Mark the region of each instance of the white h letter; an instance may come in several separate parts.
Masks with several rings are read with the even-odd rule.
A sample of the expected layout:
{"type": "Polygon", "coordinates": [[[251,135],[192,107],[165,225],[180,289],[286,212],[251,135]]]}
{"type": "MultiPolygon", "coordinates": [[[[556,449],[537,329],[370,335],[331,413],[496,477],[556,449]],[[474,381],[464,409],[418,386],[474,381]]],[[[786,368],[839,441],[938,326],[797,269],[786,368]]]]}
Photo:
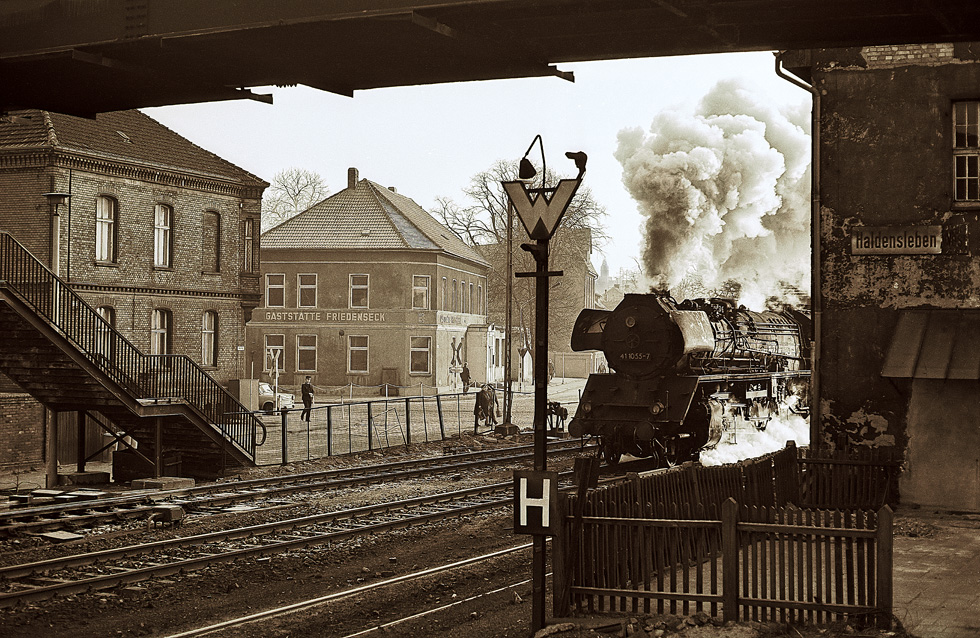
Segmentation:
{"type": "Polygon", "coordinates": [[[542,479],[542,498],[532,498],[527,496],[527,478],[522,476],[519,480],[520,490],[520,523],[523,527],[527,525],[527,511],[529,507],[537,507],[541,508],[542,527],[547,528],[550,522],[549,514],[550,496],[550,479],[542,479]]]}

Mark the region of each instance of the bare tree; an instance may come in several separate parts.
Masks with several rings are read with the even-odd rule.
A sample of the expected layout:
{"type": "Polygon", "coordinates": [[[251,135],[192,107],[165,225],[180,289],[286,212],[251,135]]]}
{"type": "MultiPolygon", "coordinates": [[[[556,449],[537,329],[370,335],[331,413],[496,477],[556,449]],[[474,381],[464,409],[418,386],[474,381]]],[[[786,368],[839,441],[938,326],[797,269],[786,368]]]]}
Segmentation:
{"type": "Polygon", "coordinates": [[[294,167],[278,172],[273,178],[263,197],[262,230],[266,230],[285,221],[324,199],[329,193],[326,183],[319,174],[308,170],[294,167]]]}
{"type": "MultiPolygon", "coordinates": [[[[498,160],[490,168],[475,175],[464,190],[465,204],[459,204],[448,198],[440,198],[432,213],[463,241],[479,248],[491,265],[488,281],[489,310],[493,321],[503,325],[507,280],[507,230],[508,198],[500,183],[518,179],[516,164],[498,160]]],[[[550,268],[568,271],[586,266],[592,249],[605,243],[609,237],[601,222],[607,211],[594,198],[589,188],[583,185],[575,195],[550,243],[550,268]]],[[[551,290],[549,330],[555,346],[559,346],[558,339],[567,344],[575,317],[582,306],[581,298],[561,282],[561,278],[552,278],[549,282],[551,290]]],[[[513,280],[513,321],[522,334],[525,347],[533,343],[535,291],[532,277],[513,280]]],[[[533,271],[535,267],[533,257],[519,246],[531,240],[514,212],[512,252],[514,271],[533,271]]],[[[554,186],[560,178],[549,171],[545,182],[554,186]]]]}

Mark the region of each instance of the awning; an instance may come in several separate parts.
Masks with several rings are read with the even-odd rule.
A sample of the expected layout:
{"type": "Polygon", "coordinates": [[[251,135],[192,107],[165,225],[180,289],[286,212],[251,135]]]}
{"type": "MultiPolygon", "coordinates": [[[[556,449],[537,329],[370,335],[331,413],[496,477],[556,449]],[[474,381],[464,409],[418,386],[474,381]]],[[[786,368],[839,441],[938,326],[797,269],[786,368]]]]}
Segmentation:
{"type": "Polygon", "coordinates": [[[888,349],[882,371],[882,376],[919,379],[955,379],[980,380],[980,309],[929,309],[903,311],[888,349]]]}

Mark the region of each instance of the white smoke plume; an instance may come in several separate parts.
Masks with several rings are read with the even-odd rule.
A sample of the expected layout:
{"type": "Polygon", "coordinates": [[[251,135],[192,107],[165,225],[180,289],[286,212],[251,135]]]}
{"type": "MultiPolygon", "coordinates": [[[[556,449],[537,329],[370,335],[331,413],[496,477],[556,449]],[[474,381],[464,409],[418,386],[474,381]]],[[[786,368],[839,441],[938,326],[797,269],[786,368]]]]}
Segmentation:
{"type": "Polygon", "coordinates": [[[620,130],[616,157],[623,167],[623,182],[646,217],[643,259],[647,275],[671,289],[679,300],[677,288],[685,278],[699,280],[707,289],[717,289],[730,279],[741,283],[741,304],[760,311],[767,296],[783,297],[787,284],[809,293],[810,249],[810,134],[809,107],[802,104],[794,109],[779,110],[733,80],[719,82],[701,101],[694,112],[666,111],[655,116],[648,134],[637,128],[620,130]]]}
{"type": "Polygon", "coordinates": [[[712,449],[701,450],[700,458],[701,464],[707,466],[728,464],[751,458],[756,458],[781,449],[791,440],[795,441],[798,447],[809,445],[809,420],[794,414],[783,414],[770,420],[765,430],[758,430],[750,423],[740,420],[737,427],[731,431],[723,433],[720,442],[712,449]]]}

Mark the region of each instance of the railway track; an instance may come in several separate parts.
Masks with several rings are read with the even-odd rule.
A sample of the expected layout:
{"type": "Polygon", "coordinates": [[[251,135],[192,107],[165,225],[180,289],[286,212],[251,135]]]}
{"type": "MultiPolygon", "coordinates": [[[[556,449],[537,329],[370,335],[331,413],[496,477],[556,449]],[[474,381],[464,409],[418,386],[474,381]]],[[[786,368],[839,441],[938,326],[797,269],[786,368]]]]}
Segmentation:
{"type": "MultiPolygon", "coordinates": [[[[0,537],[62,529],[75,529],[128,519],[148,519],[164,505],[178,505],[187,513],[220,513],[227,507],[246,502],[263,502],[271,506],[282,506],[284,498],[297,494],[334,489],[343,489],[385,481],[407,480],[424,476],[478,468],[530,459],[533,455],[533,445],[464,453],[446,456],[275,477],[225,482],[171,490],[140,491],[139,493],[67,504],[57,504],[17,508],[0,512],[0,537]]],[[[592,448],[578,439],[549,442],[550,452],[574,451],[592,448]]]]}
{"type": "Polygon", "coordinates": [[[347,539],[360,535],[384,532],[512,505],[512,482],[506,482],[452,492],[214,532],[51,559],[30,563],[0,567],[0,608],[47,599],[57,596],[84,593],[200,569],[212,565],[248,558],[256,558],[347,539]]]}

